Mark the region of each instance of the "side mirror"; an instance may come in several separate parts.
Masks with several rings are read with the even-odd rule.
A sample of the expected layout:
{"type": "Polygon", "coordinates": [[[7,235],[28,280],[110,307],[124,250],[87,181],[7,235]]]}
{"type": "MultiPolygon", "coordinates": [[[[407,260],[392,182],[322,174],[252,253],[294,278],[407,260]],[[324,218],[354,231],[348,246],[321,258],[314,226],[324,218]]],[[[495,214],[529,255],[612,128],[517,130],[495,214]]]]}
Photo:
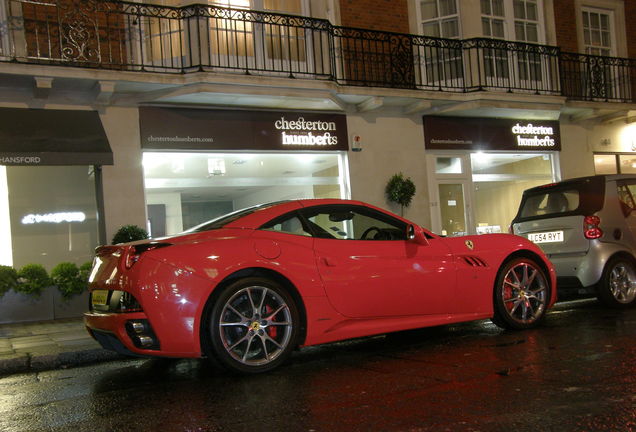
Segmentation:
{"type": "Polygon", "coordinates": [[[422,245],[427,245],[429,244],[428,240],[424,234],[423,230],[419,227],[412,224],[408,224],[407,229],[406,236],[409,241],[422,245]]]}

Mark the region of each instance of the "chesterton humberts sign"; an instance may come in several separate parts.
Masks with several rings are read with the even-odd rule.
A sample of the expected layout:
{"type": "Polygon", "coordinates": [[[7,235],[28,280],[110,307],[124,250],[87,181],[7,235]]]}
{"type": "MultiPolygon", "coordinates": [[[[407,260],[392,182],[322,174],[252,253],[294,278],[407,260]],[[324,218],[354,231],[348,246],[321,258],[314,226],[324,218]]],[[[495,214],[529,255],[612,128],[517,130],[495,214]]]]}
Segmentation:
{"type": "Polygon", "coordinates": [[[554,148],[556,144],[554,138],[554,128],[549,126],[533,125],[531,122],[524,126],[523,126],[518,123],[512,127],[512,132],[516,138],[517,146],[521,148],[523,147],[542,148],[554,148]]]}
{"type": "Polygon", "coordinates": [[[281,150],[344,151],[348,150],[346,116],[340,114],[268,111],[218,110],[185,109],[145,107],[140,109],[140,123],[142,147],[149,149],[168,150],[281,150]]]}
{"type": "Polygon", "coordinates": [[[427,116],[423,118],[425,141],[426,148],[431,149],[458,150],[502,150],[525,151],[561,151],[559,124],[556,120],[534,121],[512,119],[470,118],[427,116]]]}
{"type": "Polygon", "coordinates": [[[285,146],[296,145],[311,147],[322,146],[334,146],[338,144],[338,137],[331,134],[337,131],[337,127],[335,122],[323,121],[318,120],[314,121],[306,121],[303,117],[299,117],[295,120],[287,120],[284,116],[274,122],[274,127],[281,132],[281,144],[285,146]]]}

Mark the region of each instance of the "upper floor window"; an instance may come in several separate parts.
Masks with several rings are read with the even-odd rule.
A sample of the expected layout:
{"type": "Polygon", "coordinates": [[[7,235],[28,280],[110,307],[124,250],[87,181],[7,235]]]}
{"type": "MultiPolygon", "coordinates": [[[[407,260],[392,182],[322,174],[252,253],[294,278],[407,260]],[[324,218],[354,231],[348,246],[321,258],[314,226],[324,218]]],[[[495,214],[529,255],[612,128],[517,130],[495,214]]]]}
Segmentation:
{"type": "Polygon", "coordinates": [[[501,39],[505,38],[504,26],[505,26],[504,0],[481,0],[482,30],[484,36],[494,38],[501,39]]]}
{"type": "Polygon", "coordinates": [[[540,43],[544,41],[542,20],[540,19],[542,6],[541,0],[481,0],[480,4],[481,12],[482,30],[483,36],[500,39],[505,39],[523,42],[540,43]]]}
{"type": "Polygon", "coordinates": [[[447,38],[460,38],[459,19],[459,15],[456,0],[423,0],[419,2],[420,29],[422,35],[429,36],[447,38]]]}
{"type": "Polygon", "coordinates": [[[614,55],[613,38],[613,15],[612,11],[590,8],[582,8],[582,22],[584,45],[585,53],[594,55],[609,56],[614,55]]]}
{"type": "Polygon", "coordinates": [[[535,43],[539,43],[539,14],[537,0],[514,0],[513,4],[514,16],[515,38],[517,41],[521,41],[535,43]]]}

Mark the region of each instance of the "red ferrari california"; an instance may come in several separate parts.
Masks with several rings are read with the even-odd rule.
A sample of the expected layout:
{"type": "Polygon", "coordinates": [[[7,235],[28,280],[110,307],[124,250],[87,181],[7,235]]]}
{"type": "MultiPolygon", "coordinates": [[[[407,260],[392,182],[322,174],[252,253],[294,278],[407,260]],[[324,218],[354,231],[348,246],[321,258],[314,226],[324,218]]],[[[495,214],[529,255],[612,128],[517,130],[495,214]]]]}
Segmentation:
{"type": "Polygon", "coordinates": [[[188,357],[212,357],[231,370],[247,373],[263,372],[281,365],[296,347],[417,328],[488,318],[503,328],[524,329],[537,325],[556,300],[554,269],[538,247],[523,238],[506,234],[443,238],[400,217],[362,202],[327,199],[291,201],[265,204],[234,212],[175,236],[98,248],[89,282],[91,310],[84,315],[87,328],[103,347],[133,356],[188,357]]]}

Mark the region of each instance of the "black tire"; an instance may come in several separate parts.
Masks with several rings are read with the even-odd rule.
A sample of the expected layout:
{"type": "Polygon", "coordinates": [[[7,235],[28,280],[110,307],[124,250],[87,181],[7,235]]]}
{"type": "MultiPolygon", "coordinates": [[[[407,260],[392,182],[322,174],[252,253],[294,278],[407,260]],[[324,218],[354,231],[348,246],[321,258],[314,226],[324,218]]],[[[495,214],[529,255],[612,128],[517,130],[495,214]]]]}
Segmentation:
{"type": "Polygon", "coordinates": [[[597,287],[597,298],[607,306],[615,308],[628,308],[633,306],[636,302],[636,266],[633,258],[625,256],[618,256],[610,259],[607,263],[603,271],[601,278],[597,287]]]}
{"type": "Polygon", "coordinates": [[[205,326],[210,342],[208,356],[212,355],[221,365],[235,372],[249,374],[265,372],[276,368],[287,359],[296,345],[299,332],[300,322],[298,307],[290,294],[276,282],[264,278],[252,277],[239,280],[223,288],[209,310],[205,326]]]}
{"type": "Polygon", "coordinates": [[[550,297],[548,279],[542,267],[533,259],[525,257],[519,257],[505,262],[499,270],[494,287],[494,314],[491,320],[500,327],[510,329],[527,329],[537,326],[544,318],[550,297]]]}

